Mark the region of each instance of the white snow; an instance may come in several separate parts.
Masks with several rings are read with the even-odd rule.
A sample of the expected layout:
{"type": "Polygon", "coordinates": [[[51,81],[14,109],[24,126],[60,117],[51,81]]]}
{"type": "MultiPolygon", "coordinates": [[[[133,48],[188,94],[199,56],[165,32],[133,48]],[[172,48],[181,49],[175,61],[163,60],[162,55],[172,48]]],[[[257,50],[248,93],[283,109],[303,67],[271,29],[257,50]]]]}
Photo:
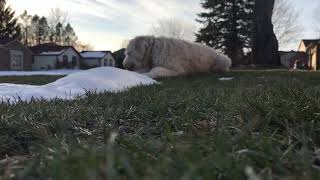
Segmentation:
{"type": "Polygon", "coordinates": [[[229,81],[234,79],[234,77],[223,77],[218,79],[220,80],[218,81],[229,81]]]}
{"type": "Polygon", "coordinates": [[[18,102],[16,100],[29,101],[33,98],[36,99],[40,99],[51,100],[56,98],[60,99],[69,100],[76,98],[76,97],[85,95],[89,91],[99,93],[108,91],[109,92],[118,92],[126,90],[129,88],[141,85],[149,85],[157,83],[156,81],[146,76],[133,72],[111,67],[100,67],[98,68],[92,69],[71,74],[52,83],[46,85],[40,86],[28,85],[6,84],[0,84],[0,101],[4,102],[13,103],[18,102]]]}
{"type": "Polygon", "coordinates": [[[61,70],[56,70],[38,71],[0,71],[0,76],[27,76],[44,75],[67,75],[78,72],[82,71],[83,70],[75,69],[65,69],[61,70]]]}
{"type": "Polygon", "coordinates": [[[60,51],[55,51],[43,52],[39,54],[41,55],[56,55],[56,56],[61,54],[66,50],[62,50],[60,51]]]}
{"type": "Polygon", "coordinates": [[[106,56],[108,54],[105,52],[91,51],[87,52],[80,53],[82,54],[80,55],[84,58],[98,58],[100,59],[106,56]]]}

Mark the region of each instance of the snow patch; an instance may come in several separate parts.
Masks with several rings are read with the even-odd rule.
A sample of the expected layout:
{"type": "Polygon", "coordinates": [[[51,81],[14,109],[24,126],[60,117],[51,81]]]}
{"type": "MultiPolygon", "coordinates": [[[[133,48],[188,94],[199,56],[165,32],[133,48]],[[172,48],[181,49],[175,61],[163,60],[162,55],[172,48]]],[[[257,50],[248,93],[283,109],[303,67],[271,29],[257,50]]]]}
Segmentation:
{"type": "Polygon", "coordinates": [[[220,80],[218,81],[229,81],[234,79],[234,77],[223,77],[218,79],[220,80]]]}
{"type": "Polygon", "coordinates": [[[108,54],[104,52],[100,52],[88,51],[90,52],[85,52],[81,53],[81,56],[84,58],[95,58],[100,59],[106,56],[108,54]]]}
{"type": "Polygon", "coordinates": [[[63,53],[65,50],[60,50],[62,51],[53,51],[43,52],[39,54],[41,55],[52,55],[57,56],[63,53]]]}
{"type": "Polygon", "coordinates": [[[79,96],[83,96],[89,91],[98,93],[105,92],[114,92],[114,93],[126,90],[132,87],[143,85],[149,85],[157,83],[156,81],[146,76],[133,72],[111,67],[101,67],[92,69],[71,74],[52,83],[46,85],[38,86],[30,85],[4,84],[0,84],[0,101],[5,102],[14,103],[18,100],[26,101],[30,101],[32,99],[37,99],[52,100],[56,98],[61,99],[67,100],[71,100],[79,96]]]}

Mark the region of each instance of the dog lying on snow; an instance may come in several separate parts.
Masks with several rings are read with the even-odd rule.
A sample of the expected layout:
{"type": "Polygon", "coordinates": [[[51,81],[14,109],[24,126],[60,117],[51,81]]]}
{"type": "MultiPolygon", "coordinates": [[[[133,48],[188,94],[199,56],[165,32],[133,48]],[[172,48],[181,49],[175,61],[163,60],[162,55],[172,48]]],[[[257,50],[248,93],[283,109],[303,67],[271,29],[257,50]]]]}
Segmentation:
{"type": "Polygon", "coordinates": [[[125,69],[142,73],[152,78],[166,77],[190,74],[200,72],[213,72],[228,71],[232,63],[230,58],[209,47],[204,45],[171,38],[147,36],[141,36],[135,38],[129,42],[129,44],[125,53],[126,56],[123,63],[125,69]]]}

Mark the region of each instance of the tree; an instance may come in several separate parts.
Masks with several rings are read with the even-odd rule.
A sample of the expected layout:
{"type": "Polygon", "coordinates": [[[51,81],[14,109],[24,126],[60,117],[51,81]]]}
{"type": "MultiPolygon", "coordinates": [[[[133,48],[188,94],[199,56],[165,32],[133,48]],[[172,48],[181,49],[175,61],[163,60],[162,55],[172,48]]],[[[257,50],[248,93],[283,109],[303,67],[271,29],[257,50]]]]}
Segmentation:
{"type": "Polygon", "coordinates": [[[275,0],[255,0],[254,8],[253,25],[253,44],[252,48],[253,60],[254,64],[263,65],[280,65],[280,59],[278,49],[278,42],[273,30],[272,19],[272,14],[275,0]]]}
{"type": "Polygon", "coordinates": [[[203,25],[203,26],[196,35],[196,41],[207,44],[207,45],[218,49],[229,56],[232,60],[234,65],[241,64],[247,62],[243,62],[243,58],[245,54],[251,47],[251,38],[252,16],[254,3],[253,0],[203,0],[201,4],[205,11],[197,15],[200,17],[196,20],[203,25]]]}
{"type": "Polygon", "coordinates": [[[77,40],[74,45],[73,45],[75,49],[79,52],[86,51],[90,51],[94,49],[92,45],[88,43],[80,42],[82,41],[77,40]]]}
{"type": "Polygon", "coordinates": [[[116,62],[116,67],[121,68],[119,69],[124,69],[123,64],[123,62],[125,58],[125,53],[126,49],[124,48],[121,49],[112,53],[113,56],[116,62]]]}
{"type": "Polygon", "coordinates": [[[174,38],[186,40],[190,41],[194,41],[195,40],[195,36],[196,28],[195,26],[186,22],[176,19],[162,19],[164,20],[159,20],[157,24],[153,25],[153,26],[151,29],[151,34],[157,36],[161,36],[174,38]]]}
{"type": "Polygon", "coordinates": [[[40,43],[44,43],[47,42],[47,41],[49,37],[49,27],[46,17],[41,17],[39,20],[39,35],[38,33],[39,37],[39,41],[40,43]]]}
{"type": "Polygon", "coordinates": [[[89,50],[93,50],[92,45],[79,41],[77,35],[70,22],[67,22],[68,17],[67,13],[64,12],[59,9],[52,9],[50,13],[49,17],[40,17],[36,14],[32,16],[25,11],[19,17],[20,26],[24,31],[23,42],[29,46],[33,46],[38,44],[45,43],[49,42],[59,44],[57,45],[73,46],[79,51],[89,50]]]}
{"type": "Polygon", "coordinates": [[[20,29],[21,27],[22,34],[22,38],[24,45],[29,46],[29,39],[31,35],[31,22],[32,16],[28,14],[29,13],[25,10],[19,17],[20,29]]]}
{"type": "Polygon", "coordinates": [[[61,26],[66,26],[67,22],[68,24],[69,18],[68,13],[64,11],[59,8],[55,8],[54,10],[53,7],[50,11],[48,18],[47,16],[49,26],[52,31],[54,31],[56,27],[56,25],[60,23],[61,24],[63,25],[61,26]]]}
{"type": "Polygon", "coordinates": [[[63,33],[62,33],[64,45],[71,46],[75,44],[77,40],[77,38],[76,34],[74,30],[70,24],[69,22],[66,27],[63,29],[63,33]]]}
{"type": "MultiPolygon", "coordinates": [[[[292,1],[290,0],[275,0],[274,8],[272,16],[272,22],[274,26],[274,31],[277,37],[279,44],[279,48],[284,48],[296,42],[300,39],[300,36],[303,29],[300,22],[298,21],[300,15],[299,11],[295,8],[292,1]]],[[[318,14],[317,17],[319,17],[318,14]]]]}
{"type": "Polygon", "coordinates": [[[48,23],[49,27],[49,38],[50,42],[54,43],[61,44],[63,40],[62,38],[63,28],[67,25],[69,17],[68,18],[68,13],[58,8],[54,8],[56,9],[51,9],[48,17],[47,18],[48,23]]]}
{"type": "Polygon", "coordinates": [[[32,36],[31,45],[36,45],[47,42],[47,40],[49,36],[49,27],[47,21],[47,20],[44,16],[40,18],[38,15],[34,15],[31,20],[31,32],[32,36]]]}
{"type": "Polygon", "coordinates": [[[54,36],[55,43],[60,44],[62,44],[62,37],[63,29],[63,25],[59,22],[60,23],[56,24],[55,29],[55,31],[51,32],[54,36]]]}
{"type": "Polygon", "coordinates": [[[0,37],[1,39],[10,38],[20,38],[21,36],[21,31],[17,18],[13,17],[15,16],[15,11],[14,11],[8,6],[6,6],[7,1],[5,0],[0,0],[0,37]]]}
{"type": "Polygon", "coordinates": [[[39,36],[40,30],[39,23],[40,17],[38,15],[34,15],[31,20],[31,29],[32,33],[31,31],[32,35],[31,44],[34,45],[40,44],[41,39],[40,38],[40,34],[39,36]]]}

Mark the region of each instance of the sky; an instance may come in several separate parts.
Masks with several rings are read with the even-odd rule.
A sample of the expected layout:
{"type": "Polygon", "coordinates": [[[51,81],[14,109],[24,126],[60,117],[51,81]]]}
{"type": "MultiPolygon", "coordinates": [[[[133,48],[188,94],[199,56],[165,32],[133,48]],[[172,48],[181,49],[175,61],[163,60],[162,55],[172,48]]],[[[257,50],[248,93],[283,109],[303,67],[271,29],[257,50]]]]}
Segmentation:
{"type": "MultiPolygon", "coordinates": [[[[37,14],[41,16],[47,16],[52,8],[59,8],[68,13],[69,20],[74,28],[81,41],[88,43],[94,46],[95,50],[109,50],[114,51],[120,49],[123,42],[128,40],[138,35],[144,35],[150,33],[150,29],[160,20],[165,19],[175,19],[194,24],[198,27],[201,26],[194,21],[197,17],[197,13],[201,12],[200,0],[8,0],[9,5],[16,10],[17,15],[21,14],[26,9],[30,15],[37,14]]],[[[320,4],[319,0],[292,0],[296,7],[300,10],[301,14],[299,20],[305,28],[301,34],[301,38],[316,38],[314,31],[312,29],[314,22],[313,18],[315,9],[320,4]]],[[[286,48],[296,48],[294,46],[286,48]]]]}

